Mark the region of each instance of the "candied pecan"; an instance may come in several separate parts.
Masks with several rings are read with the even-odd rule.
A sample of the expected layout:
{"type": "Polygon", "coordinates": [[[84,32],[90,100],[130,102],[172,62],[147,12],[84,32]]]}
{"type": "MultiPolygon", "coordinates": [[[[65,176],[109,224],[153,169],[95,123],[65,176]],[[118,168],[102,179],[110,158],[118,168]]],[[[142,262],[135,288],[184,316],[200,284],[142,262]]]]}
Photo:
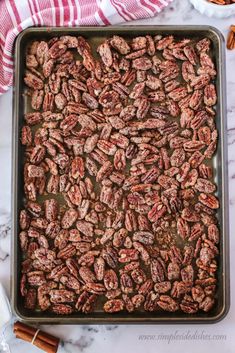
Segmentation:
{"type": "Polygon", "coordinates": [[[82,198],[81,192],[79,187],[78,185],[75,185],[71,186],[71,187],[67,193],[67,195],[69,199],[73,206],[74,205],[79,206],[81,204],[82,198]]]}
{"type": "Polygon", "coordinates": [[[40,123],[42,119],[42,114],[38,112],[34,112],[32,113],[28,113],[24,115],[26,116],[24,116],[27,123],[27,124],[32,125],[34,125],[40,123]]]}
{"type": "Polygon", "coordinates": [[[118,260],[118,255],[115,249],[110,246],[108,246],[102,250],[101,255],[103,258],[111,268],[115,268],[117,266],[118,260]]]}
{"type": "Polygon", "coordinates": [[[194,89],[198,90],[203,88],[208,84],[210,80],[210,76],[207,74],[202,74],[198,76],[197,76],[191,80],[191,85],[194,89]]]}
{"type": "Polygon", "coordinates": [[[216,104],[217,98],[215,86],[212,84],[208,84],[204,89],[204,101],[205,105],[210,106],[212,106],[216,104]]]}
{"type": "Polygon", "coordinates": [[[164,269],[160,261],[156,259],[153,259],[151,262],[150,266],[152,279],[155,282],[163,282],[164,280],[164,269]]]}
{"type": "Polygon", "coordinates": [[[123,244],[128,233],[126,229],[124,228],[119,229],[117,232],[114,233],[113,240],[113,245],[117,248],[121,247],[123,244]]]}
{"type": "Polygon", "coordinates": [[[109,46],[108,42],[103,42],[105,43],[100,44],[98,48],[97,47],[97,52],[98,52],[105,66],[109,67],[112,66],[113,62],[112,53],[109,46]]]}
{"type": "Polygon", "coordinates": [[[130,262],[134,260],[137,260],[138,258],[138,251],[135,249],[121,249],[119,252],[119,257],[118,261],[122,263],[130,262]]]}
{"type": "Polygon", "coordinates": [[[113,48],[114,48],[122,54],[128,54],[130,51],[130,47],[126,41],[122,37],[115,35],[110,39],[110,43],[113,48]]]}
{"type": "Polygon", "coordinates": [[[71,208],[67,210],[66,211],[63,216],[61,220],[61,224],[62,228],[67,229],[71,227],[75,222],[77,219],[78,214],[76,210],[72,208],[71,208]]]}
{"type": "Polygon", "coordinates": [[[87,313],[89,313],[93,311],[94,310],[94,306],[97,298],[97,295],[95,294],[91,294],[93,295],[90,295],[88,299],[87,299],[82,308],[82,312],[87,313]]]}
{"type": "Polygon", "coordinates": [[[102,281],[104,277],[105,269],[105,262],[103,258],[102,257],[98,257],[98,259],[97,257],[94,263],[94,269],[97,280],[102,281]]]}
{"type": "Polygon", "coordinates": [[[181,302],[180,307],[182,311],[188,314],[193,314],[197,312],[198,310],[198,303],[194,302],[190,295],[185,295],[183,300],[181,302]]]}
{"type": "Polygon", "coordinates": [[[180,217],[179,217],[177,221],[177,228],[178,232],[182,238],[183,239],[185,239],[189,237],[190,233],[190,228],[187,221],[180,217]]]}
{"type": "Polygon", "coordinates": [[[74,310],[72,306],[65,304],[56,304],[51,307],[52,312],[59,315],[67,315],[71,314],[74,310]]]}
{"type": "Polygon", "coordinates": [[[191,141],[185,142],[183,146],[185,151],[188,152],[194,152],[202,149],[205,145],[206,144],[202,141],[200,141],[194,140],[196,141],[191,141]]]}
{"type": "Polygon", "coordinates": [[[63,289],[51,289],[49,293],[50,297],[50,301],[57,304],[60,303],[65,303],[74,302],[75,298],[75,293],[72,291],[67,290],[63,289]]]}
{"type": "Polygon", "coordinates": [[[133,236],[133,240],[136,241],[140,241],[138,242],[142,243],[146,245],[150,245],[153,244],[154,240],[154,234],[150,232],[144,231],[137,231],[139,232],[135,232],[133,236]]]}
{"type": "Polygon", "coordinates": [[[219,202],[217,198],[213,195],[202,193],[201,193],[198,198],[200,202],[204,204],[206,206],[212,209],[215,209],[219,208],[219,202]]]}
{"type": "Polygon", "coordinates": [[[156,45],[156,49],[158,50],[162,50],[166,48],[173,42],[174,38],[173,36],[167,36],[169,37],[165,37],[159,40],[156,45]]]}
{"type": "Polygon", "coordinates": [[[189,61],[192,65],[196,65],[197,63],[197,59],[198,61],[197,55],[194,48],[191,46],[185,46],[183,49],[184,53],[188,59],[189,61]]]}
{"type": "Polygon", "coordinates": [[[219,241],[219,231],[218,227],[214,224],[210,224],[212,225],[209,225],[208,230],[208,238],[212,241],[217,244],[219,241]]]}
{"type": "Polygon", "coordinates": [[[85,283],[95,282],[96,280],[95,274],[87,267],[85,266],[81,266],[79,270],[79,274],[82,279],[85,283]]]}
{"type": "Polygon", "coordinates": [[[113,313],[121,311],[124,309],[124,304],[123,300],[119,299],[110,299],[112,300],[108,300],[104,305],[104,307],[103,307],[105,312],[109,313],[113,313]]]}
{"type": "Polygon", "coordinates": [[[91,282],[89,282],[85,284],[84,289],[90,293],[96,294],[98,295],[102,295],[105,291],[106,290],[104,286],[104,285],[97,283],[91,282]]]}
{"type": "Polygon", "coordinates": [[[63,259],[67,259],[75,255],[76,252],[76,248],[72,245],[70,244],[66,246],[58,252],[57,257],[63,259]]]}
{"type": "Polygon", "coordinates": [[[32,132],[29,126],[25,125],[25,127],[24,125],[21,131],[21,143],[24,145],[30,146],[32,143],[32,132]]]}
{"type": "Polygon", "coordinates": [[[44,95],[44,91],[42,90],[33,90],[31,100],[31,105],[34,110],[39,110],[41,107],[43,101],[44,95]]]}
{"type": "Polygon", "coordinates": [[[170,262],[167,269],[167,276],[169,280],[175,280],[179,278],[180,272],[180,268],[178,264],[176,263],[178,262],[170,262]]]}
{"type": "Polygon", "coordinates": [[[204,52],[208,52],[210,50],[210,46],[211,42],[210,39],[206,38],[203,38],[203,39],[197,42],[196,47],[197,51],[200,53],[204,52]]]}
{"type": "Polygon", "coordinates": [[[26,110],[25,123],[21,132],[21,141],[25,148],[24,182],[25,206],[19,217],[19,245],[23,254],[21,285],[25,308],[47,310],[59,315],[68,315],[77,310],[85,314],[97,311],[100,301],[108,314],[124,310],[128,312],[143,310],[152,312],[161,309],[172,312],[179,310],[191,316],[199,310],[208,311],[213,307],[216,294],[219,226],[216,214],[220,203],[215,195],[216,185],[213,181],[213,170],[211,160],[217,148],[218,134],[214,119],[217,101],[215,65],[210,54],[210,40],[206,38],[198,41],[189,39],[177,40],[173,35],[153,37],[147,34],[127,40],[117,35],[106,39],[93,48],[85,38],[67,35],[53,38],[48,41],[33,41],[27,50],[24,83],[29,87],[27,95],[33,112],[26,110]],[[74,49],[81,57],[78,61],[74,49]]]}
{"type": "Polygon", "coordinates": [[[205,297],[199,304],[199,308],[206,312],[208,312],[213,306],[215,301],[214,298],[213,298],[209,296],[205,297]]]}
{"type": "Polygon", "coordinates": [[[37,294],[36,289],[32,288],[30,288],[27,292],[25,297],[24,306],[27,310],[28,309],[32,310],[36,308],[37,294]]]}
{"type": "Polygon", "coordinates": [[[198,110],[202,103],[203,95],[202,91],[198,89],[199,90],[195,90],[191,96],[189,102],[189,107],[195,110],[198,110]]]}
{"type": "Polygon", "coordinates": [[[115,272],[111,269],[109,270],[107,270],[104,275],[104,284],[107,290],[111,290],[119,288],[118,287],[118,278],[115,272]]]}
{"type": "Polygon", "coordinates": [[[49,199],[47,200],[46,200],[44,205],[45,209],[45,215],[46,219],[50,222],[55,221],[57,219],[58,209],[58,204],[56,200],[54,199],[49,199]]]}
{"type": "Polygon", "coordinates": [[[44,88],[44,84],[42,80],[42,79],[35,75],[31,72],[27,72],[24,78],[24,81],[27,86],[35,90],[40,90],[44,88]]]}
{"type": "Polygon", "coordinates": [[[146,299],[144,303],[144,309],[147,311],[155,311],[157,308],[157,302],[159,298],[159,294],[157,293],[155,293],[152,291],[150,292],[146,295],[146,299]]]}
{"type": "Polygon", "coordinates": [[[200,221],[200,217],[199,214],[198,214],[193,210],[189,208],[184,208],[181,215],[183,219],[189,222],[196,222],[200,221]]]}
{"type": "Polygon", "coordinates": [[[158,301],[157,300],[157,305],[164,310],[171,312],[174,312],[178,310],[179,308],[177,302],[169,296],[165,295],[161,295],[158,301]]]}
{"type": "Polygon", "coordinates": [[[26,210],[21,210],[19,219],[20,227],[23,230],[25,230],[29,228],[30,224],[30,218],[26,210]]]}
{"type": "Polygon", "coordinates": [[[171,288],[171,282],[167,281],[163,282],[155,283],[154,288],[154,290],[158,293],[167,293],[171,288]]]}

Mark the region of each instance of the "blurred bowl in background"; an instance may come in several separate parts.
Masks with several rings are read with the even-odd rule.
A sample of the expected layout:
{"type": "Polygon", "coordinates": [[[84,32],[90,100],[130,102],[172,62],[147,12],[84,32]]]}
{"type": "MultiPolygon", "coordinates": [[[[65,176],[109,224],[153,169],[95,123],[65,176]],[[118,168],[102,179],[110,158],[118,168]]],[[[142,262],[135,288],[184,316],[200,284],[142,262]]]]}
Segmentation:
{"type": "Polygon", "coordinates": [[[234,4],[226,5],[220,5],[213,3],[210,2],[206,0],[190,0],[191,4],[192,3],[196,10],[198,10],[200,13],[209,17],[222,18],[231,17],[229,16],[235,15],[235,2],[234,4]]]}

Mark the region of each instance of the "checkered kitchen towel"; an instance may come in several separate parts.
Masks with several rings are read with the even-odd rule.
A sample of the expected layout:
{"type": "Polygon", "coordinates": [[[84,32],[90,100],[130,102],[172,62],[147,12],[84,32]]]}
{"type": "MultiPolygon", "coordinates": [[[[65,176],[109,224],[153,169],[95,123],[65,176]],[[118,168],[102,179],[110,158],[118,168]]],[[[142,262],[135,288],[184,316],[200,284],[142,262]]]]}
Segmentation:
{"type": "Polygon", "coordinates": [[[174,0],[0,0],[0,94],[4,93],[12,84],[13,78],[13,63],[12,54],[13,44],[16,37],[21,31],[28,27],[35,26],[88,26],[111,25],[138,19],[153,17],[174,0]]]}

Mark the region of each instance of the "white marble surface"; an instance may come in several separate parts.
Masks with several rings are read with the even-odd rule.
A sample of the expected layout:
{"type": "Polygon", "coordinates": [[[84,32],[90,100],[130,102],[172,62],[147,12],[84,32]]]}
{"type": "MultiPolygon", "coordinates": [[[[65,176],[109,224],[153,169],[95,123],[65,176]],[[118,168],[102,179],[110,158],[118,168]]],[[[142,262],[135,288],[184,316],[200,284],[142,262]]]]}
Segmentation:
{"type": "MultiPolygon", "coordinates": [[[[235,342],[235,306],[233,300],[235,293],[235,275],[231,269],[231,294],[232,299],[230,311],[226,318],[218,324],[201,326],[191,325],[178,325],[126,326],[47,326],[46,330],[59,336],[62,340],[63,347],[60,352],[67,353],[83,352],[87,353],[110,352],[117,353],[121,352],[150,353],[154,352],[163,353],[171,351],[178,352],[204,353],[209,351],[227,353],[234,352],[235,342]]],[[[10,276],[10,239],[11,235],[10,220],[11,174],[11,129],[12,119],[11,115],[12,105],[12,89],[0,98],[0,228],[0,279],[9,294],[10,276]]],[[[227,116],[228,122],[229,180],[230,224],[231,234],[230,245],[232,270],[235,266],[235,243],[233,231],[235,227],[235,204],[235,51],[227,52],[227,96],[228,112],[227,116]]],[[[223,20],[210,19],[201,15],[194,10],[187,0],[176,0],[165,11],[153,19],[137,21],[141,24],[196,24],[201,25],[205,24],[217,27],[226,36],[230,24],[235,22],[235,17],[223,20]]],[[[22,353],[26,351],[34,353],[37,349],[18,340],[11,338],[11,346],[12,352],[22,353]]]]}

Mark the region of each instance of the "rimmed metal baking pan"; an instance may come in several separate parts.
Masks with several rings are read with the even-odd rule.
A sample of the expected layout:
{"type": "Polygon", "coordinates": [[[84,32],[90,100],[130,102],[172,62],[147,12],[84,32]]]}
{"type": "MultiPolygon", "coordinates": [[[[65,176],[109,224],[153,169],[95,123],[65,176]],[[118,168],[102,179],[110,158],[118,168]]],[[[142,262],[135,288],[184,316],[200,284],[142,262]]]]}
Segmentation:
{"type": "Polygon", "coordinates": [[[12,199],[12,305],[15,312],[21,319],[29,322],[65,324],[71,324],[132,323],[166,323],[170,324],[177,323],[214,323],[224,318],[229,309],[229,245],[228,195],[226,126],[225,79],[225,63],[224,40],[222,35],[217,29],[207,26],[124,26],[126,27],[78,28],[28,28],[18,36],[15,46],[15,74],[14,97],[13,132],[12,199]],[[216,65],[217,74],[216,83],[218,98],[217,106],[216,123],[219,134],[219,139],[217,151],[213,161],[218,189],[217,195],[220,201],[220,206],[218,213],[221,237],[218,276],[218,284],[216,304],[210,312],[206,313],[200,312],[191,315],[182,313],[167,313],[163,311],[130,313],[123,312],[111,315],[100,311],[89,314],[74,313],[68,316],[60,317],[48,312],[30,312],[23,307],[22,299],[19,293],[20,271],[21,253],[18,241],[19,225],[19,213],[23,205],[23,148],[20,142],[20,133],[23,123],[23,117],[27,109],[24,93],[25,89],[23,78],[25,67],[25,53],[27,45],[33,40],[47,40],[52,37],[65,34],[82,35],[92,43],[96,43],[115,34],[119,34],[124,37],[129,38],[136,36],[149,34],[154,35],[160,34],[167,35],[173,34],[176,39],[182,39],[186,37],[200,39],[207,37],[211,39],[213,50],[213,58],[216,65]]]}

